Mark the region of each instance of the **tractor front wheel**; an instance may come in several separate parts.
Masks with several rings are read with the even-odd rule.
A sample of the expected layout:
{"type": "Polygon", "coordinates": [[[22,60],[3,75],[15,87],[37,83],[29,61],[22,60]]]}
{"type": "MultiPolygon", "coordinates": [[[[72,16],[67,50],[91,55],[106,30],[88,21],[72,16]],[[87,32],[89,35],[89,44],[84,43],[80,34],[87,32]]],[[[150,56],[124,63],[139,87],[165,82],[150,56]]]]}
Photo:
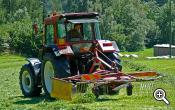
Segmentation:
{"type": "Polygon", "coordinates": [[[32,97],[39,96],[41,92],[41,89],[43,88],[39,87],[38,86],[35,82],[35,76],[29,64],[27,64],[25,65],[21,68],[19,79],[20,82],[19,82],[21,90],[22,90],[22,94],[26,97],[32,97]]]}

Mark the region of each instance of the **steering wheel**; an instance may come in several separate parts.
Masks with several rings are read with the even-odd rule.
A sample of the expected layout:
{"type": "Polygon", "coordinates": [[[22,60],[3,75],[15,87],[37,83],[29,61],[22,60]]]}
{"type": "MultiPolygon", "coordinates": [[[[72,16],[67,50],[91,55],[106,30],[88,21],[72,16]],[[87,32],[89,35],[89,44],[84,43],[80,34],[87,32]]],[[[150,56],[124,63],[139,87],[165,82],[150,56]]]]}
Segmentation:
{"type": "Polygon", "coordinates": [[[79,57],[84,58],[85,58],[89,59],[93,57],[95,55],[91,52],[89,51],[85,53],[81,53],[80,52],[79,57]]]}

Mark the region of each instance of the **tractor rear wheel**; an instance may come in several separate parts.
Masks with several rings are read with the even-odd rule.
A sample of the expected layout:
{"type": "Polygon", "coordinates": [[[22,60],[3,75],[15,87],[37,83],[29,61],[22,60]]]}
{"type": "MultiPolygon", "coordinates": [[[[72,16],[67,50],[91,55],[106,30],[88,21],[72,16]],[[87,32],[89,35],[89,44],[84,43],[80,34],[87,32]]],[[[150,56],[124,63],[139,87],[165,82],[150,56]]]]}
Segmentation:
{"type": "Polygon", "coordinates": [[[19,82],[21,90],[22,90],[22,94],[26,97],[32,97],[39,96],[41,92],[41,89],[43,88],[39,87],[38,86],[35,82],[35,76],[29,64],[27,64],[25,65],[21,68],[19,79],[20,82],[19,82]]]}
{"type": "Polygon", "coordinates": [[[50,54],[46,54],[44,57],[42,64],[41,80],[42,80],[43,89],[47,97],[51,98],[51,95],[50,97],[52,90],[52,78],[57,77],[57,78],[61,78],[70,76],[71,72],[70,74],[70,67],[68,62],[66,58],[65,57],[61,57],[57,58],[54,56],[50,54]]]}
{"type": "MultiPolygon", "coordinates": [[[[119,71],[122,71],[122,67],[120,59],[115,56],[114,54],[118,55],[115,53],[106,53],[105,55],[112,61],[116,63],[117,66],[119,71]]],[[[110,68],[106,67],[107,70],[110,70],[110,68]]],[[[108,63],[110,62],[108,61],[107,61],[108,63]]]]}

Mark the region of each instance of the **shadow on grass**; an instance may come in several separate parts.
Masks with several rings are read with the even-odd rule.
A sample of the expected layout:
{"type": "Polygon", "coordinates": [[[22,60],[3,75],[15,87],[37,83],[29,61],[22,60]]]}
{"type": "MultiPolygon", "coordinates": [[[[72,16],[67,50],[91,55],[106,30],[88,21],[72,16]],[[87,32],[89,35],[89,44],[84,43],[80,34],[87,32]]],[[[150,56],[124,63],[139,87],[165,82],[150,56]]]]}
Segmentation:
{"type": "MultiPolygon", "coordinates": [[[[42,95],[38,97],[28,98],[27,98],[23,96],[12,97],[14,98],[18,99],[12,103],[19,105],[28,104],[37,104],[44,101],[45,102],[53,102],[57,100],[55,99],[51,99],[45,96],[46,95],[42,95]]],[[[114,101],[122,101],[127,99],[130,97],[126,97],[114,98],[110,98],[107,97],[103,98],[99,98],[94,101],[97,102],[106,102],[111,101],[109,102],[114,101]]]]}
{"type": "Polygon", "coordinates": [[[121,101],[129,99],[131,97],[125,96],[124,97],[112,98],[104,98],[96,99],[97,102],[101,102],[114,101],[121,101]]]}
{"type": "Polygon", "coordinates": [[[15,101],[12,103],[21,105],[26,104],[36,104],[42,102],[42,101],[47,102],[53,102],[56,100],[54,99],[50,99],[45,96],[46,95],[42,95],[38,97],[27,98],[23,96],[19,96],[17,97],[22,99],[20,100],[15,101]]]}
{"type": "Polygon", "coordinates": [[[119,99],[114,99],[106,98],[102,98],[100,99],[96,99],[97,102],[101,102],[108,101],[117,101],[119,99]]]}

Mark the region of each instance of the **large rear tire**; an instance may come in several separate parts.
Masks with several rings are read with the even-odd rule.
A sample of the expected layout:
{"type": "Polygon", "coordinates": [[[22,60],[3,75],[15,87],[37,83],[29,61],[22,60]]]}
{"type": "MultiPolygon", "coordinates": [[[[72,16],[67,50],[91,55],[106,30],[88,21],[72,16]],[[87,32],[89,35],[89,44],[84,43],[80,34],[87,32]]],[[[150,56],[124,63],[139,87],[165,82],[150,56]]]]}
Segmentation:
{"type": "Polygon", "coordinates": [[[69,64],[66,58],[65,57],[61,57],[57,58],[50,54],[46,54],[43,58],[42,66],[41,77],[43,88],[44,91],[47,97],[51,98],[52,86],[52,79],[53,77],[62,78],[67,77],[71,75],[70,68],[69,64]]]}
{"type": "MultiPolygon", "coordinates": [[[[111,61],[115,62],[117,67],[119,71],[122,71],[122,67],[120,59],[115,56],[114,54],[118,55],[115,53],[107,53],[105,54],[111,61]]],[[[107,70],[110,70],[110,68],[106,67],[107,70]]],[[[108,60],[107,62],[110,64],[108,60]]]]}
{"type": "Polygon", "coordinates": [[[41,89],[43,88],[39,87],[38,87],[37,83],[35,81],[35,76],[32,70],[32,69],[29,64],[25,64],[27,65],[22,66],[20,73],[19,80],[20,87],[23,95],[26,97],[32,97],[39,96],[41,92],[41,89]]]}

